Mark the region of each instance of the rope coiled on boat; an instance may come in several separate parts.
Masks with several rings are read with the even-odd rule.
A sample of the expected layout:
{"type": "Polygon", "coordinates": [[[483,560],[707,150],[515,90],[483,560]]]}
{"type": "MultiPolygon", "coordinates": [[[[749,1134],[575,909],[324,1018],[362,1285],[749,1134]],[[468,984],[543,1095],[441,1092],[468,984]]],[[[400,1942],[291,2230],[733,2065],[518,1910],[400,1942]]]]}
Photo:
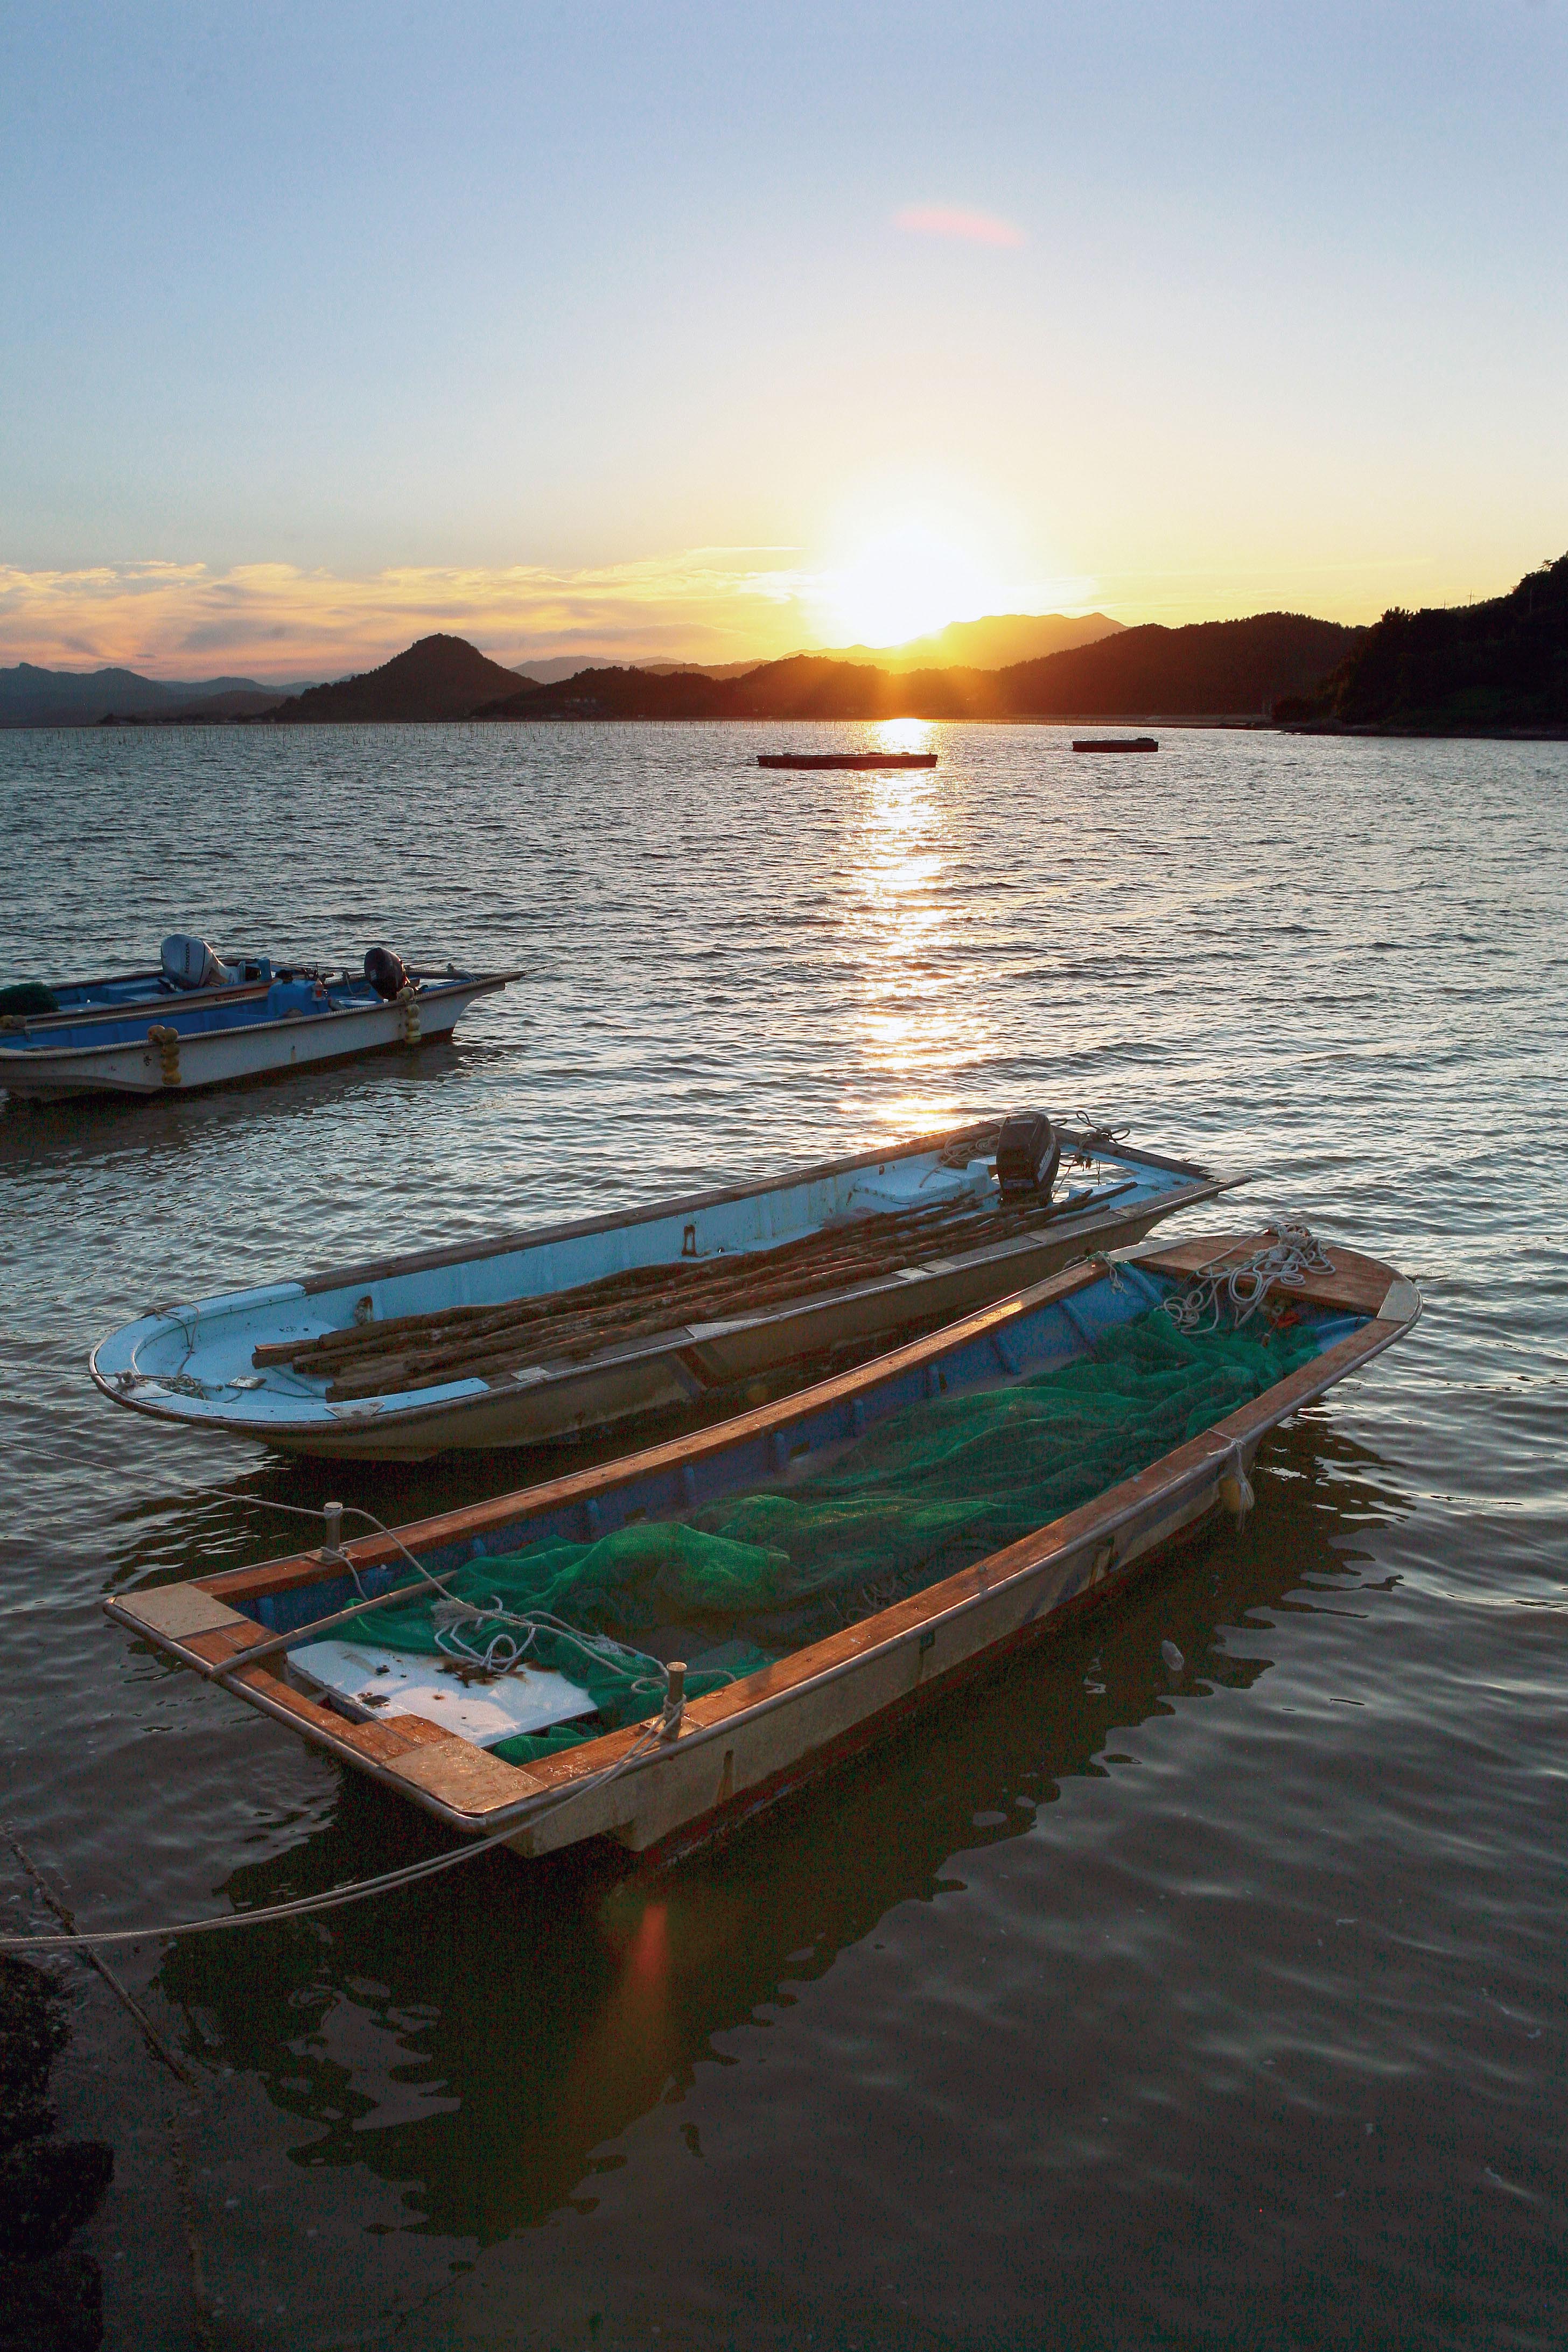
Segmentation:
{"type": "Polygon", "coordinates": [[[1271,1238],[1239,1262],[1216,1259],[1195,1270],[1183,1288],[1163,1301],[1163,1310],[1181,1331],[1188,1335],[1225,1328],[1239,1330],[1255,1316],[1276,1287],[1300,1288],[1310,1272],[1333,1272],[1333,1263],[1304,1221],[1283,1219],[1265,1230],[1271,1238]]]}

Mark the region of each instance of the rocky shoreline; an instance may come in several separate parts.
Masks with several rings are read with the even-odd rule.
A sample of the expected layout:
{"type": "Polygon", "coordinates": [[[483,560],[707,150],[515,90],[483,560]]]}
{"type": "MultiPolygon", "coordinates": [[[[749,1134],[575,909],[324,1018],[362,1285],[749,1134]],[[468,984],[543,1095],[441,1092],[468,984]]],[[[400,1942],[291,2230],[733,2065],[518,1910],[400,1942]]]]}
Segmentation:
{"type": "Polygon", "coordinates": [[[64,1997],[54,1979],[39,1967],[0,1954],[0,2352],[90,2352],[103,2341],[102,2283],[97,2261],[68,2242],[95,2212],[113,2176],[113,2149],[100,2139],[58,2139],[48,2097],[49,2077],[68,2038],[64,1997]]]}

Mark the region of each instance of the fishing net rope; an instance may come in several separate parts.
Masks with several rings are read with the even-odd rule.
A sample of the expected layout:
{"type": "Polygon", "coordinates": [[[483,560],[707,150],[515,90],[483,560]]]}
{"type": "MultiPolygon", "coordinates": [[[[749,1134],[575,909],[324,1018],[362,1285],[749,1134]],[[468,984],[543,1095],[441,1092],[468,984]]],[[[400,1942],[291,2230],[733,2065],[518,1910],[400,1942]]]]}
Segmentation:
{"type": "Polygon", "coordinates": [[[486,1675],[523,1664],[561,1673],[594,1698],[599,1721],[504,1740],[492,1752],[519,1764],[645,1717],[663,1701],[665,1671],[646,1646],[688,1656],[687,1695],[696,1697],[915,1592],[1095,1497],[1247,1403],[1315,1356],[1318,1342],[1304,1328],[1182,1330],[1158,1307],[1109,1332],[1087,1355],[1004,1388],[918,1402],[890,1416],[817,1475],[759,1487],[699,1510],[686,1521],[632,1524],[590,1543],[552,1542],[475,1561],[443,1577],[447,1596],[376,1612],[373,1640],[392,1651],[446,1654],[465,1673],[486,1675]]]}

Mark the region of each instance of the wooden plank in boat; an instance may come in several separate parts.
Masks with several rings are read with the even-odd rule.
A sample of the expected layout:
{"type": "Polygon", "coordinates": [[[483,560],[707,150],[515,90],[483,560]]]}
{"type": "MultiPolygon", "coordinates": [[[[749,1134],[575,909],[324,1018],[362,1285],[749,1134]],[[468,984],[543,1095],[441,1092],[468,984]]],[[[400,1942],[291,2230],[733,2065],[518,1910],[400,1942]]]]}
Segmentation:
{"type": "Polygon", "coordinates": [[[511,1765],[465,1739],[432,1726],[437,1738],[390,1761],[387,1769],[396,1779],[462,1813],[481,1816],[505,1808],[542,1790],[543,1784],[535,1778],[531,1769],[511,1765]]]}
{"type": "MultiPolygon", "coordinates": [[[[168,1635],[184,1652],[211,1666],[233,1665],[225,1678],[226,1687],[240,1685],[264,1698],[272,1709],[290,1716],[303,1727],[334,1738],[356,1753],[383,1763],[412,1748],[451,1737],[440,1727],[411,1715],[374,1722],[355,1722],[298,1691],[262,1664],[246,1668],[244,1657],[263,1631],[254,1619],[225,1612],[231,1622],[209,1626],[186,1636],[168,1635]]],[[[201,1602],[211,1600],[197,1584],[162,1589],[189,1597],[193,1617],[201,1602]]],[[[114,1602],[115,1612],[135,1622],[148,1622],[132,1616],[124,1601],[114,1602]]]]}
{"type": "Polygon", "coordinates": [[[254,1621],[237,1612],[195,1583],[182,1583],[132,1591],[117,1599],[120,1612],[129,1621],[153,1633],[175,1642],[189,1643],[193,1637],[228,1628],[252,1629],[248,1638],[253,1638],[254,1621]]]}

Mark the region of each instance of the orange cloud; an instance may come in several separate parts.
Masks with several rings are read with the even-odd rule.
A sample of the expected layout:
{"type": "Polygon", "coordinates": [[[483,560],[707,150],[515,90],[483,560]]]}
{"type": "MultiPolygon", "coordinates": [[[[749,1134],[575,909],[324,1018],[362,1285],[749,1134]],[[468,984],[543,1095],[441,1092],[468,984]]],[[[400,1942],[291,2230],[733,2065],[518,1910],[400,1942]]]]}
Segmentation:
{"type": "Polygon", "coordinates": [[[417,636],[440,630],[467,636],[510,662],[581,650],[626,660],[666,656],[719,660],[790,651],[811,636],[805,604],[816,583],[784,561],[791,550],[700,548],[667,557],[570,572],[524,565],[498,568],[404,568],[357,578],[274,563],[248,564],[217,573],[202,565],[153,562],[45,572],[0,566],[0,660],[77,669],[114,664],[182,679],[220,672],[283,678],[341,675],[377,665],[417,636]]]}
{"type": "Polygon", "coordinates": [[[910,205],[903,207],[893,215],[893,226],[910,233],[973,242],[997,247],[1022,247],[1026,240],[1020,227],[996,215],[972,209],[938,205],[910,205]]]}

